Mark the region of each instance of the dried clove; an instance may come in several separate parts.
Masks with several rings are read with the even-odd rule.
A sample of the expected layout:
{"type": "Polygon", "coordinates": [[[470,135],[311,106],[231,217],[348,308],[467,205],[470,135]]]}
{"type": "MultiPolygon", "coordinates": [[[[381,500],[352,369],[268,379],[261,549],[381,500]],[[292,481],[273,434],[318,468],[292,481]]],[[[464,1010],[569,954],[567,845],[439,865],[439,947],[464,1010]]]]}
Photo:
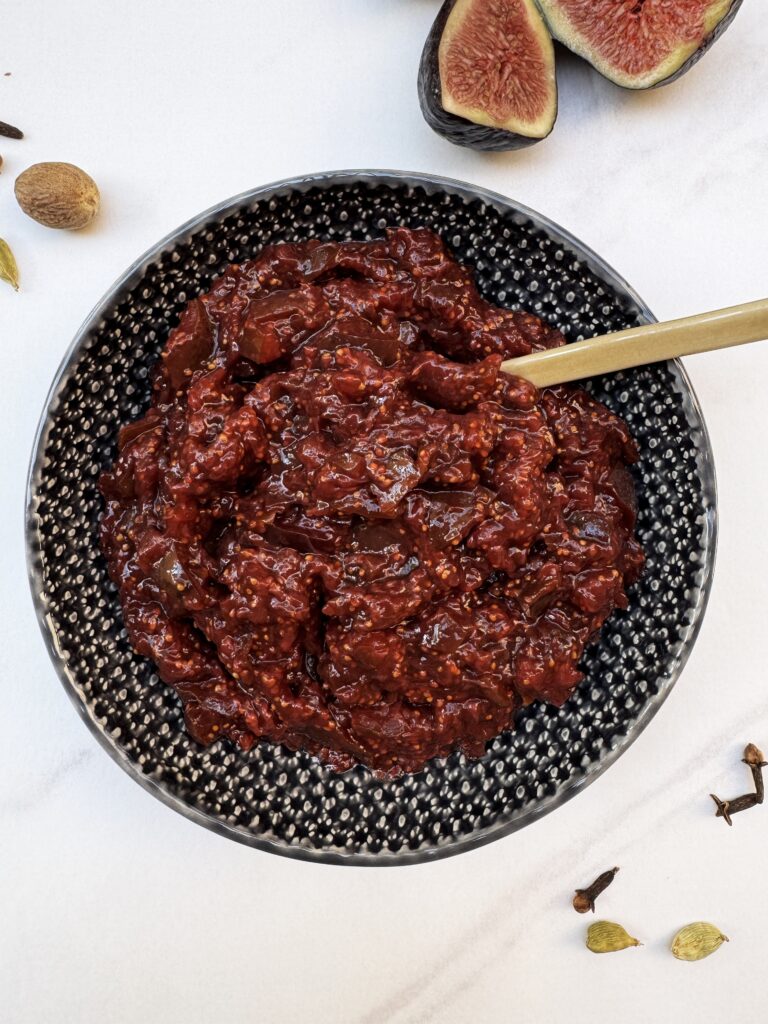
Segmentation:
{"type": "Polygon", "coordinates": [[[762,805],[764,798],[764,782],[762,773],[762,769],[768,765],[764,758],[763,754],[755,744],[749,743],[745,749],[743,762],[748,765],[752,773],[755,787],[756,797],[756,802],[762,805]]]}
{"type": "Polygon", "coordinates": [[[714,794],[710,794],[717,807],[716,816],[724,818],[728,825],[732,826],[732,815],[739,812],[763,803],[764,799],[764,781],[762,773],[762,769],[768,765],[761,750],[754,743],[749,743],[745,748],[742,760],[749,767],[752,774],[755,789],[754,793],[746,794],[731,800],[722,800],[714,794]]]}
{"type": "Polygon", "coordinates": [[[731,800],[721,800],[714,794],[710,794],[717,806],[716,817],[723,817],[729,826],[733,824],[731,819],[731,815],[755,806],[758,802],[757,795],[752,793],[741,796],[731,800]]]}
{"type": "Polygon", "coordinates": [[[618,866],[604,872],[586,889],[576,889],[573,901],[573,907],[579,913],[585,913],[589,911],[595,912],[595,900],[611,883],[619,869],[618,866]]]}
{"type": "Polygon", "coordinates": [[[23,139],[23,132],[16,127],[1,121],[0,122],[0,136],[3,136],[14,139],[23,139]]]}

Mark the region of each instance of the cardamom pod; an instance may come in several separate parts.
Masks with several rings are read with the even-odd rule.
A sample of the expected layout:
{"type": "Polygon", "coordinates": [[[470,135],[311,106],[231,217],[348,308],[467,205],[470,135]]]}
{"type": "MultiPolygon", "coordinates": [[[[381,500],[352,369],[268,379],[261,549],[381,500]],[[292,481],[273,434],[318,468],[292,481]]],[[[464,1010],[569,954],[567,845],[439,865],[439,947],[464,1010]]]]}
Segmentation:
{"type": "Polygon", "coordinates": [[[640,942],[629,934],[621,925],[607,921],[597,921],[588,927],[586,946],[593,953],[604,953],[622,950],[632,946],[640,946],[640,942]]]}
{"type": "Polygon", "coordinates": [[[719,929],[710,923],[699,921],[687,925],[680,929],[672,941],[671,950],[674,956],[678,959],[691,962],[700,960],[712,954],[725,942],[729,941],[728,937],[721,933],[719,929]]]}
{"type": "Polygon", "coordinates": [[[8,244],[2,239],[0,239],[0,279],[5,281],[12,285],[14,289],[18,291],[19,285],[19,278],[18,269],[15,258],[8,244]]]}

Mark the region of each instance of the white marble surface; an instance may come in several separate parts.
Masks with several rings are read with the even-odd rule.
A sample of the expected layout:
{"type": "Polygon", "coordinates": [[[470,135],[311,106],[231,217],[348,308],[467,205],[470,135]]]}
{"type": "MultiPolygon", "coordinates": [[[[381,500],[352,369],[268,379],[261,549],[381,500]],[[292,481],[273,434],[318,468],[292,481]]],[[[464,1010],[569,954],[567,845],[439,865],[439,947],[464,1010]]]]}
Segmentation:
{"type": "Polygon", "coordinates": [[[491,187],[545,212],[592,245],[634,284],[661,318],[760,297],[768,292],[768,71],[764,4],[751,0],[705,61],[679,84],[646,96],[622,93],[570,57],[560,60],[561,115],[551,140],[520,154],[486,156],[454,148],[431,133],[421,119],[414,89],[418,57],[438,0],[68,0],[4,0],[0,44],[0,116],[27,129],[24,143],[1,140],[0,231],[17,253],[24,291],[0,288],[0,335],[3,357],[1,533],[2,739],[0,746],[0,1020],[9,1024],[206,1024],[211,1021],[400,1024],[512,1021],[521,1024],[766,1019],[767,809],[741,815],[730,830],[713,818],[709,790],[735,795],[748,781],[738,759],[747,739],[768,747],[768,679],[764,657],[767,585],[765,429],[768,344],[688,360],[711,432],[719,474],[721,537],[716,581],[704,628],[687,668],[661,713],[621,760],[577,799],[522,832],[473,853],[428,866],[382,870],[310,866],[252,851],[208,833],[151,799],[100,751],[70,706],[42,647],[27,591],[22,542],[23,487],[28,454],[48,383],[80,321],[117,275],[150,244],[200,209],[247,187],[301,172],[344,167],[395,167],[446,174],[491,187]],[[81,236],[51,233],[23,217],[12,198],[12,180],[29,162],[68,159],[91,171],[103,190],[104,216],[81,236]],[[582,948],[585,921],[568,908],[569,890],[616,862],[623,870],[601,907],[645,940],[645,948],[598,959],[582,948]],[[729,933],[731,943],[703,965],[681,965],[665,949],[676,926],[703,916],[729,933]]]}

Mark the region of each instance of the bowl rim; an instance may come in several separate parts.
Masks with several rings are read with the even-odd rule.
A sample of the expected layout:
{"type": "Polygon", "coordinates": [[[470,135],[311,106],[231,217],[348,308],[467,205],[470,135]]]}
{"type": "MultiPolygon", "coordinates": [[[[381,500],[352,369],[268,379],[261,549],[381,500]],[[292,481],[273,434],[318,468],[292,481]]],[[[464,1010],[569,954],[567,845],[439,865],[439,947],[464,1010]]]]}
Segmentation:
{"type": "Polygon", "coordinates": [[[503,213],[526,219],[569,248],[598,275],[635,304],[643,320],[656,323],[655,315],[633,287],[607,262],[572,233],[538,211],[494,191],[446,176],[386,169],[342,169],[285,178],[244,191],[219,202],[181,224],[148,249],[119,276],[86,316],[63,356],[44,401],[29,460],[25,494],[25,539],[27,574],[37,621],[53,666],[67,694],[88,729],[115,762],[146,791],[189,820],[217,834],[257,849],[298,860],[354,866],[395,866],[431,862],[473,850],[511,834],[560,807],[601,776],[638,738],[663,704],[684,669],[700,631],[711,592],[718,538],[717,487],[712,447],[698,398],[682,363],[676,359],[666,363],[678,385],[689,421],[693,422],[701,437],[696,456],[704,497],[702,532],[701,580],[693,617],[666,682],[612,749],[565,784],[550,798],[532,805],[508,821],[493,824],[444,845],[396,852],[364,853],[289,845],[279,840],[258,835],[218,819],[188,803],[142,771],[96,721],[82,697],[58,645],[55,627],[48,612],[35,495],[44,466],[48,435],[58,400],[86,340],[121,292],[138,282],[150,263],[211,220],[237,211],[241,207],[282,194],[343,185],[384,185],[422,188],[429,194],[450,192],[469,202],[480,200],[503,213]]]}

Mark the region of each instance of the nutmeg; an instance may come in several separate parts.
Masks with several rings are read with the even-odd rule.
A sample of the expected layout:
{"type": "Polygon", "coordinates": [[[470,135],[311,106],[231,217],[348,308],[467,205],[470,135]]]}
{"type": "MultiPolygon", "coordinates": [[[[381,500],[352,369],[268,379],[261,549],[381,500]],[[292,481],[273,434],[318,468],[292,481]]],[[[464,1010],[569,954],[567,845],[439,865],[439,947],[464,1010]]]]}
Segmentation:
{"type": "Polygon", "coordinates": [[[99,190],[91,177],[75,165],[61,162],[45,162],[31,165],[15,181],[15,196],[22,210],[33,219],[46,226],[59,229],[80,229],[89,224],[98,212],[100,201],[99,190]]]}

